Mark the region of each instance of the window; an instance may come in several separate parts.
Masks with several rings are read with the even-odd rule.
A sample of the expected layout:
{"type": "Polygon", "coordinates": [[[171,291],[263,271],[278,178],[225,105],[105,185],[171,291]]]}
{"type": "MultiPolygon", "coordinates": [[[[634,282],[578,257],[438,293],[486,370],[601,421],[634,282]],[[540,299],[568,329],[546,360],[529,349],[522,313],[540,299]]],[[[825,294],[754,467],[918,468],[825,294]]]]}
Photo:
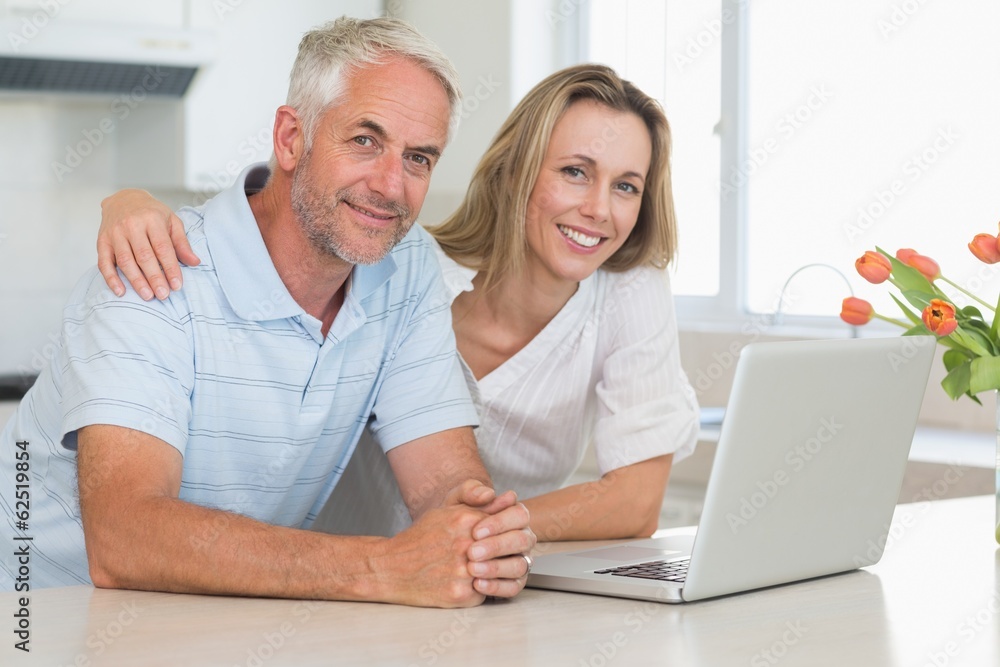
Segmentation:
{"type": "Polygon", "coordinates": [[[790,276],[781,310],[790,314],[835,316],[849,286],[830,269],[797,270],[813,263],[833,266],[845,273],[855,292],[889,315],[895,308],[884,289],[873,288],[854,274],[853,260],[876,245],[890,252],[907,246],[934,257],[953,281],[993,295],[1000,289],[1000,272],[975,261],[965,246],[976,232],[995,232],[1000,211],[1000,134],[995,127],[1000,101],[1000,39],[1000,5],[993,0],[972,0],[962,3],[931,3],[924,0],[845,0],[835,3],[727,0],[709,10],[704,3],[591,0],[589,58],[607,62],[655,96],[660,90],[675,133],[675,193],[681,224],[681,256],[673,277],[681,314],[728,320],[773,311],[790,276]],[[656,55],[644,58],[650,45],[658,43],[656,55]],[[704,196],[709,181],[716,199],[704,196]],[[660,83],[652,60],[659,61],[660,83]]]}
{"type": "Polygon", "coordinates": [[[672,277],[672,287],[677,294],[715,297],[719,292],[719,197],[717,185],[720,162],[720,143],[715,130],[720,114],[720,89],[721,24],[718,7],[711,4],[687,2],[665,3],[661,0],[594,0],[590,2],[588,60],[608,64],[648,94],[660,101],[671,125],[673,138],[672,176],[681,242],[672,277]]]}

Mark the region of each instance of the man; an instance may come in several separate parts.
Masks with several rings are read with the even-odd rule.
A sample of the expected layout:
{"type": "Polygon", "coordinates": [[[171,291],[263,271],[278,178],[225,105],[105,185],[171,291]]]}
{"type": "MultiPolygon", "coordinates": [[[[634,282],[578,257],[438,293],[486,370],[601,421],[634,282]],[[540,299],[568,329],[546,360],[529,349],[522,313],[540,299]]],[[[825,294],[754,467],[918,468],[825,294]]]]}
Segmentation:
{"type": "Polygon", "coordinates": [[[23,524],[7,491],[0,500],[15,534],[31,553],[0,561],[0,588],[94,582],[96,586],[216,594],[389,601],[416,605],[468,606],[490,596],[513,597],[524,585],[533,540],[525,510],[510,493],[496,496],[476,451],[470,426],[476,419],[456,358],[447,302],[424,232],[412,226],[460,105],[455,73],[438,49],[401,21],[343,19],[304,36],[292,75],[288,102],[276,112],[271,172],[253,167],[202,209],[182,212],[188,234],[203,264],[185,269],[185,289],[162,302],[111,296],[97,270],[84,277],[65,310],[62,347],[2,435],[2,488],[15,489],[16,472],[28,472],[31,513],[23,524]],[[308,531],[369,420],[411,505],[415,526],[393,538],[334,536],[308,531]]]}

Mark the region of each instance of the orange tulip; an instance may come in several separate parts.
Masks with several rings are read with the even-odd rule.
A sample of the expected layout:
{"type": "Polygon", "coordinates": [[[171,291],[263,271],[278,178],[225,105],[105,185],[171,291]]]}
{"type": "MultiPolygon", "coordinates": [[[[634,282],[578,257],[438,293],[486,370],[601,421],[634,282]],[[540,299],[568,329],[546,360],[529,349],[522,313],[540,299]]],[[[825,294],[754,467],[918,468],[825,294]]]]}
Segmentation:
{"type": "Polygon", "coordinates": [[[854,297],[848,297],[843,300],[840,316],[842,320],[849,324],[856,326],[864,325],[870,321],[874,315],[874,310],[870,303],[862,299],[854,297]]]}
{"type": "Polygon", "coordinates": [[[921,255],[914,250],[910,249],[901,249],[896,253],[896,258],[900,261],[909,266],[916,269],[926,277],[929,281],[933,281],[941,277],[940,268],[936,261],[927,256],[921,255]]]}
{"type": "Polygon", "coordinates": [[[976,235],[971,243],[968,244],[970,251],[981,261],[988,264],[994,264],[1000,262],[1000,239],[996,236],[984,233],[976,235]]]}
{"type": "Polygon", "coordinates": [[[856,260],[855,266],[859,274],[870,283],[877,284],[884,282],[890,276],[891,270],[891,264],[888,258],[876,251],[866,251],[864,255],[856,260]]]}
{"type": "Polygon", "coordinates": [[[958,324],[955,307],[951,304],[940,299],[932,299],[928,307],[923,310],[922,319],[927,329],[939,337],[948,336],[957,329],[958,324]]]}

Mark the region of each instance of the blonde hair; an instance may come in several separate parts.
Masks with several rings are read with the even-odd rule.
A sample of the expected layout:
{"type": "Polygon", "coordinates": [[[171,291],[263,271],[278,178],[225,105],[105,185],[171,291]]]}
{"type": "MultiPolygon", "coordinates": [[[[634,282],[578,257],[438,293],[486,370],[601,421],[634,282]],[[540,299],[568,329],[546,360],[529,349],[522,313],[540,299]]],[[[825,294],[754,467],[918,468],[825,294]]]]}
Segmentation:
{"type": "Polygon", "coordinates": [[[328,107],[342,94],[346,77],[358,69],[366,66],[382,64],[389,58],[395,56],[413,60],[435,76],[446,91],[450,104],[449,141],[457,128],[462,108],[462,96],[457,72],[440,49],[409,24],[399,19],[386,17],[363,20],[345,16],[306,33],[300,42],[297,57],[292,69],[286,103],[298,112],[307,146],[311,145],[314,129],[319,119],[328,107]]]}
{"type": "Polygon", "coordinates": [[[476,168],[466,195],[458,209],[440,225],[428,228],[448,255],[461,264],[485,273],[487,287],[494,285],[503,275],[520,271],[526,256],[525,223],[528,201],[538,176],[555,124],[572,104],[582,100],[592,100],[616,111],[636,114],[650,133],[652,152],[637,222],[628,239],[601,267],[611,271],[624,271],[643,264],[665,269],[676,253],[676,224],[669,162],[671,143],[669,125],[660,105],[629,82],[621,79],[613,69],[602,65],[586,64],[564,69],[549,76],[533,88],[516,107],[502,126],[476,168]]]}

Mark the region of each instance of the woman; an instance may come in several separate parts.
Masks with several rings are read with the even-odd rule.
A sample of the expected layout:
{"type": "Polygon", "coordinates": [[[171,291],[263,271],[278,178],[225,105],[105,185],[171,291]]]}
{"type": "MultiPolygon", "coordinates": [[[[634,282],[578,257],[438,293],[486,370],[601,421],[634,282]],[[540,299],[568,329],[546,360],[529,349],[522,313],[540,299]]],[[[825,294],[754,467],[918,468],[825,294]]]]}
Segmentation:
{"type": "MultiPolygon", "coordinates": [[[[672,462],[691,452],[697,433],[697,402],[680,366],[672,299],[664,269],[676,251],[676,231],[669,166],[670,128],[658,104],[606,66],[582,65],[561,70],[539,83],[513,110],[477,167],[464,202],[446,222],[428,229],[440,245],[439,259],[450,296],[457,344],[481,421],[477,434],[481,454],[497,489],[513,488],[531,512],[531,526],[540,540],[640,537],[654,532],[672,462]],[[602,478],[564,487],[593,441],[602,478]]],[[[113,254],[145,299],[153,294],[137,277],[133,251],[150,276],[177,266],[161,225],[152,224],[149,234],[135,213],[153,207],[185,263],[196,263],[171,212],[146,194],[132,191],[106,199],[98,246],[102,271],[113,289],[124,290],[113,269],[113,254]]],[[[315,526],[335,533],[394,534],[410,521],[382,451],[366,436],[315,526]]]]}

